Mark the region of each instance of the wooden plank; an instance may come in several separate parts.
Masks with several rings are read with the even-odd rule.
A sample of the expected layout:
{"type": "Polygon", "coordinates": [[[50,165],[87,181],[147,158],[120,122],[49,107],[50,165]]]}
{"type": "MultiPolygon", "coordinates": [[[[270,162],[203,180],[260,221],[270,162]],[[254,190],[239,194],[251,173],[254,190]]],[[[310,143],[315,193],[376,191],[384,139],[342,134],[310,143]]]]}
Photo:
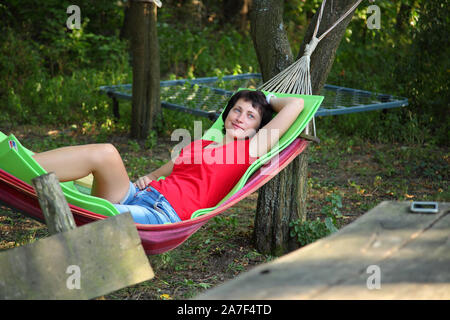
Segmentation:
{"type": "Polygon", "coordinates": [[[126,213],[100,221],[88,224],[67,232],[63,232],[27,245],[0,253],[0,299],[91,299],[140,282],[153,278],[154,275],[144,251],[133,220],[130,214],[126,213]]]}
{"type": "Polygon", "coordinates": [[[199,295],[196,299],[450,299],[450,218],[448,214],[450,203],[439,203],[440,211],[436,214],[413,214],[408,211],[410,202],[383,202],[337,233],[252,270],[223,285],[199,295]],[[373,273],[367,271],[370,266],[378,266],[380,273],[380,289],[370,289],[367,284],[373,273]]]}
{"type": "Polygon", "coordinates": [[[38,197],[39,203],[45,218],[46,223],[50,233],[52,235],[57,233],[71,230],[77,228],[73,217],[56,175],[52,172],[49,173],[42,175],[32,179],[33,186],[38,197]]]}
{"type": "Polygon", "coordinates": [[[378,263],[380,274],[380,289],[368,290],[366,285],[369,274],[365,271],[358,276],[347,279],[339,285],[321,293],[313,298],[320,299],[334,299],[338,297],[342,299],[354,299],[355,295],[360,299],[445,299],[450,300],[450,215],[446,214],[429,228],[417,234],[395,253],[378,263]]]}

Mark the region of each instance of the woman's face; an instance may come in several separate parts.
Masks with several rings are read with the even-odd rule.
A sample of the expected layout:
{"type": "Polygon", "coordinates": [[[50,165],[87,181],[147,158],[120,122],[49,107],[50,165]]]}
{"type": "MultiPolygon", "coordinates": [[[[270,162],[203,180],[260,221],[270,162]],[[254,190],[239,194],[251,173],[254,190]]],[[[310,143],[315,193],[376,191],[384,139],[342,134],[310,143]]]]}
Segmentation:
{"type": "Polygon", "coordinates": [[[227,116],[225,123],[226,135],[233,139],[235,138],[240,140],[248,137],[252,137],[256,133],[259,128],[262,119],[259,111],[253,107],[251,102],[243,99],[239,99],[231,109],[227,116]]]}

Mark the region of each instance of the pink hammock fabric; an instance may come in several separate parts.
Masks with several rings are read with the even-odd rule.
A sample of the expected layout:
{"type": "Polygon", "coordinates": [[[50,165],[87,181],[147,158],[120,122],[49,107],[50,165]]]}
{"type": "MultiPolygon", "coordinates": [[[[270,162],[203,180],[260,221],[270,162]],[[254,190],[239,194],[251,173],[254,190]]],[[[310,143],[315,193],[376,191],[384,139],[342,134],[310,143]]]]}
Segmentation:
{"type": "MultiPolygon", "coordinates": [[[[199,217],[184,221],[170,224],[158,225],[152,225],[136,224],[137,229],[142,241],[145,252],[150,255],[155,254],[159,254],[173,249],[180,245],[209,220],[227,209],[258,189],[284,168],[307,147],[308,142],[300,138],[297,138],[279,154],[279,161],[272,163],[270,162],[262,167],[252,175],[243,188],[236,193],[214,210],[199,217]]],[[[16,209],[40,221],[45,222],[34,188],[30,185],[0,169],[0,201],[8,206],[16,209]]],[[[107,217],[81,208],[70,204],[69,205],[75,221],[78,226],[103,219],[107,217]]]]}

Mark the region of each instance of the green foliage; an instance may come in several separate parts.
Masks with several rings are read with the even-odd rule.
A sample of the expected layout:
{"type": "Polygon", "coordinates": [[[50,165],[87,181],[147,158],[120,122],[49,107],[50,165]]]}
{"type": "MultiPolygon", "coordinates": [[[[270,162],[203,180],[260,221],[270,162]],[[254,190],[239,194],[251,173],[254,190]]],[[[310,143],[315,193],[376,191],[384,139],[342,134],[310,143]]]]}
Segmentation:
{"type": "Polygon", "coordinates": [[[157,136],[156,131],[150,131],[148,135],[145,142],[145,146],[147,149],[151,149],[155,147],[157,143],[157,136]]]}
{"type": "Polygon", "coordinates": [[[302,222],[298,220],[291,223],[290,226],[292,228],[290,233],[291,237],[296,237],[298,242],[302,246],[304,246],[326,236],[330,234],[330,232],[327,227],[327,225],[318,218],[315,220],[302,222]]]}
{"type": "MultiPolygon", "coordinates": [[[[111,59],[112,66],[99,67],[96,71],[88,68],[91,62],[87,61],[83,62],[85,56],[95,56],[91,51],[94,46],[84,44],[74,45],[84,38],[81,31],[72,34],[81,36],[77,37],[69,35],[66,40],[57,39],[56,43],[67,41],[66,52],[62,53],[57,50],[44,49],[28,39],[17,35],[9,28],[5,35],[5,41],[0,43],[0,66],[5,71],[0,78],[0,102],[4,111],[0,114],[0,120],[21,123],[57,123],[61,124],[82,123],[86,121],[105,123],[111,115],[110,99],[105,96],[96,93],[97,88],[106,83],[127,81],[129,71],[125,69],[126,63],[122,61],[111,59]],[[51,58],[47,53],[53,56],[56,65],[62,65],[60,73],[52,76],[53,64],[47,69],[45,61],[51,58]],[[70,59],[68,53],[75,49],[77,58],[70,59]],[[85,68],[78,69],[84,64],[85,68]]],[[[114,41],[110,45],[97,50],[100,54],[96,56],[101,59],[119,50],[114,41]]],[[[99,39],[104,37],[87,35],[86,38],[99,39]]],[[[66,45],[61,44],[61,48],[66,45]]]]}
{"type": "Polygon", "coordinates": [[[90,20],[87,17],[81,29],[67,33],[61,28],[55,29],[55,31],[51,36],[54,40],[51,47],[41,46],[41,51],[46,60],[52,75],[59,74],[70,74],[80,68],[89,68],[94,65],[101,70],[106,66],[119,66],[126,63],[126,43],[119,40],[117,36],[105,36],[86,32],[86,26],[90,20]]]}
{"type": "Polygon", "coordinates": [[[410,31],[412,42],[405,55],[395,67],[395,80],[403,85],[403,93],[409,97],[412,103],[412,109],[418,114],[423,115],[432,133],[438,138],[438,142],[448,144],[450,137],[448,103],[450,99],[449,94],[449,89],[450,51],[450,41],[448,37],[450,15],[449,1],[427,1],[416,11],[419,17],[416,26],[410,31]]]}
{"type": "Polygon", "coordinates": [[[336,225],[338,227],[337,218],[342,218],[342,214],[340,210],[342,207],[342,196],[336,193],[333,193],[325,198],[327,205],[322,207],[322,214],[326,214],[325,222],[327,229],[331,232],[337,231],[336,225]]]}
{"type": "Polygon", "coordinates": [[[32,0],[9,0],[4,4],[0,5],[0,15],[3,26],[12,28],[19,33],[26,33],[33,39],[48,44],[53,42],[55,31],[66,28],[66,21],[69,16],[66,11],[69,6],[74,4],[80,7],[82,24],[86,18],[91,21],[86,32],[108,36],[114,35],[116,31],[121,25],[124,15],[122,2],[118,1],[100,0],[93,1],[89,0],[79,0],[75,2],[68,0],[48,0],[39,2],[32,0]]]}
{"type": "Polygon", "coordinates": [[[403,0],[395,2],[386,1],[374,3],[380,7],[381,17],[381,29],[368,29],[366,25],[366,6],[363,2],[357,10],[354,18],[347,28],[346,34],[338,49],[335,61],[327,82],[333,84],[402,96],[409,99],[409,106],[401,109],[362,113],[328,118],[320,121],[320,125],[346,136],[357,136],[379,142],[401,142],[423,144],[424,141],[449,145],[448,115],[448,86],[449,54],[448,35],[449,10],[448,1],[417,1],[403,0]]]}
{"type": "Polygon", "coordinates": [[[221,72],[225,74],[235,74],[253,72],[257,64],[256,57],[252,42],[248,34],[243,35],[234,29],[217,25],[206,26],[201,28],[195,27],[186,28],[172,23],[162,22],[158,23],[158,35],[160,46],[161,68],[161,73],[163,76],[173,74],[178,77],[191,78],[205,76],[212,76],[214,73],[221,72]]]}
{"type": "Polygon", "coordinates": [[[111,114],[111,102],[108,98],[97,93],[96,89],[106,81],[110,81],[115,78],[125,78],[125,75],[114,74],[114,71],[107,71],[94,73],[86,69],[75,72],[70,76],[62,76],[50,77],[42,73],[37,73],[23,80],[23,84],[18,83],[14,86],[9,87],[8,91],[4,97],[6,101],[0,98],[1,103],[8,112],[2,113],[1,117],[14,123],[29,123],[33,124],[44,123],[57,123],[61,125],[68,125],[72,123],[77,123],[81,124],[87,121],[100,124],[110,122],[111,114]]]}
{"type": "MultiPolygon", "coordinates": [[[[130,118],[129,103],[122,102],[122,118],[118,124],[107,125],[111,120],[110,99],[94,92],[99,85],[131,83],[131,70],[126,40],[120,39],[124,15],[123,2],[81,0],[76,3],[81,9],[82,29],[70,31],[65,26],[68,15],[65,9],[73,3],[67,0],[50,0],[42,2],[27,0],[12,0],[0,5],[0,69],[0,103],[2,107],[0,121],[19,123],[35,123],[84,124],[89,122],[91,126],[126,129],[130,118]]],[[[382,112],[378,111],[319,119],[317,124],[327,132],[336,133],[342,137],[357,136],[363,139],[387,143],[402,142],[421,144],[425,142],[448,145],[449,137],[447,104],[448,100],[449,41],[447,36],[449,15],[448,0],[440,1],[401,0],[376,2],[381,10],[381,30],[371,30],[366,27],[368,3],[363,2],[358,8],[337,51],[335,61],[327,83],[408,97],[409,107],[382,112]]],[[[187,78],[251,72],[258,72],[259,68],[248,27],[240,25],[239,11],[230,7],[226,10],[227,3],[204,0],[196,2],[167,1],[158,12],[158,31],[162,79],[187,78]]],[[[313,15],[320,6],[321,0],[307,1],[285,1],[284,22],[295,57],[313,15]]],[[[193,120],[200,120],[208,127],[209,121],[164,109],[157,132],[169,134],[176,128],[192,128],[193,120]]]]}
{"type": "Polygon", "coordinates": [[[76,2],[80,8],[82,28],[78,30],[67,30],[66,21],[70,15],[66,13],[66,8],[74,3],[70,1],[50,0],[41,3],[29,0],[12,0],[3,8],[9,18],[3,22],[17,34],[26,35],[25,39],[30,39],[37,47],[40,57],[52,76],[63,74],[69,74],[81,68],[101,68],[106,65],[114,65],[123,63],[122,56],[124,56],[126,45],[118,39],[119,30],[117,28],[123,15],[123,9],[116,4],[106,0],[92,2],[86,0],[76,2]]]}
{"type": "Polygon", "coordinates": [[[112,33],[107,28],[109,23],[99,24],[99,20],[90,23],[92,17],[114,12],[118,8],[116,4],[111,5],[109,1],[97,1],[95,5],[89,2],[78,2],[82,12],[82,29],[69,31],[65,26],[67,17],[66,9],[72,2],[52,0],[41,3],[26,1],[10,1],[0,8],[0,13],[5,19],[1,22],[5,27],[0,44],[0,69],[5,70],[0,77],[0,102],[2,109],[0,120],[15,123],[48,123],[64,125],[75,123],[81,124],[88,122],[101,126],[106,123],[110,123],[111,110],[109,98],[96,93],[98,87],[107,83],[127,81],[130,72],[127,61],[126,44],[117,38],[117,30],[112,33]]]}
{"type": "Polygon", "coordinates": [[[340,210],[342,207],[342,196],[336,193],[333,193],[325,198],[327,204],[322,207],[321,213],[325,215],[325,219],[323,221],[318,217],[314,220],[301,221],[300,219],[291,222],[290,225],[291,229],[290,234],[291,237],[295,237],[300,245],[304,246],[337,231],[338,231],[338,218],[342,218],[342,214],[340,210]]]}

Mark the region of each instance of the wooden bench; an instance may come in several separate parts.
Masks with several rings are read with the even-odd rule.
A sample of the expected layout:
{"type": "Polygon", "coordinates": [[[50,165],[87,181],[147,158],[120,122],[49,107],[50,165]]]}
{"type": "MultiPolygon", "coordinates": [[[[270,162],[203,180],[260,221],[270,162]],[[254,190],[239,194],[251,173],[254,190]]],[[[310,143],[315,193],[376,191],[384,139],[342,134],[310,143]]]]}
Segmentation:
{"type": "Polygon", "coordinates": [[[410,213],[410,202],[391,202],[385,201],[380,204],[349,225],[332,235],[277,259],[272,262],[257,267],[229,282],[201,294],[195,299],[446,299],[450,299],[450,203],[439,203],[439,212],[434,214],[410,213]]]}

